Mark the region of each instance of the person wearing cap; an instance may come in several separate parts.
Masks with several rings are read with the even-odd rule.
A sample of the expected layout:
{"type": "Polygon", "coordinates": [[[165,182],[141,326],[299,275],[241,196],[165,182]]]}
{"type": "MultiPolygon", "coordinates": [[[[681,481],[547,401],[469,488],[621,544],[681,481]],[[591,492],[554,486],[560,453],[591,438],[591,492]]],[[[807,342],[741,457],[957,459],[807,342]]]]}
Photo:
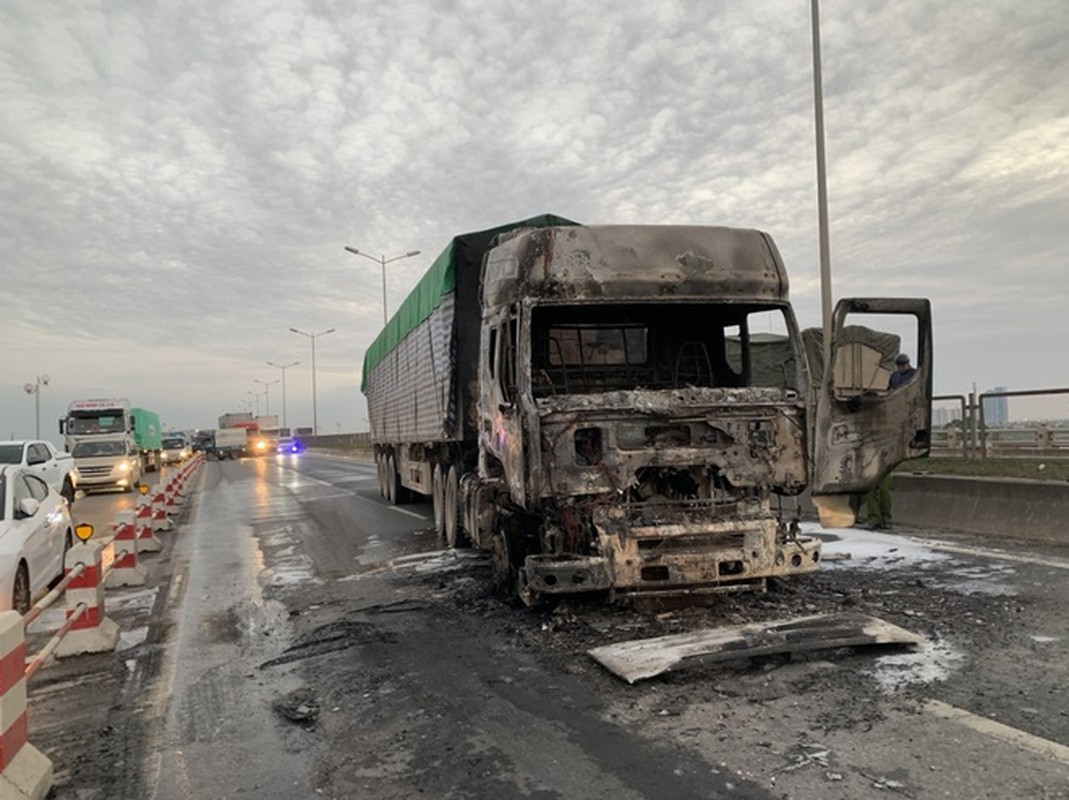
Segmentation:
{"type": "MultiPolygon", "coordinates": [[[[874,529],[885,529],[891,527],[891,500],[892,476],[889,472],[876,488],[869,493],[866,498],[866,505],[869,528],[874,529]]],[[[904,386],[914,379],[917,370],[911,366],[910,357],[905,353],[900,353],[895,359],[895,370],[890,374],[888,382],[888,390],[893,391],[904,386]]]]}
{"type": "Polygon", "coordinates": [[[889,375],[888,390],[894,390],[903,386],[910,382],[916,376],[916,369],[911,366],[910,361],[910,357],[905,353],[900,353],[895,360],[895,370],[889,375]]]}

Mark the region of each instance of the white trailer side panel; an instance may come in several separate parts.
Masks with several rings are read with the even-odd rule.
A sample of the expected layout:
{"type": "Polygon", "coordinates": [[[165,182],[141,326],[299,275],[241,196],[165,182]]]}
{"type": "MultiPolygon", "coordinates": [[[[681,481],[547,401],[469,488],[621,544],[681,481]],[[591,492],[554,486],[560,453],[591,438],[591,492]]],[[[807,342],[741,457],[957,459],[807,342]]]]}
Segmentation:
{"type": "Polygon", "coordinates": [[[460,439],[461,426],[455,388],[454,349],[455,294],[451,293],[443,298],[442,303],[370,372],[366,390],[372,438],[375,443],[427,443],[460,439]]]}

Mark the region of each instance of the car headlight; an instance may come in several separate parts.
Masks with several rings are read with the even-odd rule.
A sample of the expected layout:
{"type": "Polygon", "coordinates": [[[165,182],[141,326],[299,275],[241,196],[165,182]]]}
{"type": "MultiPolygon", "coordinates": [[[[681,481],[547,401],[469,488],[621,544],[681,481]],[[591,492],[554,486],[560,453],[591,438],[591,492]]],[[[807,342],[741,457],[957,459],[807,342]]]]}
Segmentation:
{"type": "Polygon", "coordinates": [[[117,468],[119,472],[124,473],[131,471],[131,466],[130,462],[126,461],[122,461],[117,464],[117,468]]]}

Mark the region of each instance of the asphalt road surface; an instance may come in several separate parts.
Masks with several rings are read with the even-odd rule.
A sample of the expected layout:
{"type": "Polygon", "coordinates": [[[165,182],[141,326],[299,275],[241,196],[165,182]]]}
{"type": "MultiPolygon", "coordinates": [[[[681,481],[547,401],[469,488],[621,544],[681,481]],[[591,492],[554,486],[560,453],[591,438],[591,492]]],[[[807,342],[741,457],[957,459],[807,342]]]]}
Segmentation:
{"type": "MultiPolygon", "coordinates": [[[[719,597],[706,606],[648,612],[586,599],[529,610],[490,590],[488,561],[471,551],[444,551],[433,535],[428,504],[390,507],[378,497],[371,463],[307,454],[205,464],[174,532],[159,533],[166,550],[145,558],[151,572],[146,587],[108,590],[108,613],[124,631],[117,652],[66,659],[43,668],[30,685],[30,740],[54,761],[57,798],[615,798],[1064,798],[1069,797],[1069,627],[1066,583],[1069,553],[974,537],[902,530],[828,532],[825,553],[840,554],[817,575],[755,593],[719,597]],[[917,649],[841,648],[690,666],[632,685],[611,674],[586,653],[594,645],[843,610],[864,612],[926,637],[917,649]]],[[[77,501],[74,514],[104,534],[128,496],[96,495],[77,501]]],[[[30,630],[30,653],[63,620],[60,610],[49,612],[30,630]]]]}

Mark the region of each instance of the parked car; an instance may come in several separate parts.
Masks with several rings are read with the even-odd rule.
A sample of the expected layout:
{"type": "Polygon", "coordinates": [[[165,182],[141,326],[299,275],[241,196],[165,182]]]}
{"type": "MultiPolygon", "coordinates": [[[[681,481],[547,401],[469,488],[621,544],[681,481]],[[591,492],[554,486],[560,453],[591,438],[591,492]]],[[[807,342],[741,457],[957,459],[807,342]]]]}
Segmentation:
{"type": "Polygon", "coordinates": [[[73,527],[67,502],[58,492],[26,467],[18,465],[2,465],[0,469],[0,610],[15,610],[24,615],[28,611],[34,599],[43,594],[52,582],[63,574],[65,553],[73,542],[73,527]]]}
{"type": "Polygon", "coordinates": [[[26,467],[34,474],[43,479],[66,499],[69,506],[74,504],[77,481],[74,459],[71,454],[58,450],[49,442],[41,440],[0,441],[0,464],[14,464],[26,467]]]}
{"type": "Polygon", "coordinates": [[[276,448],[276,452],[280,454],[293,454],[302,452],[303,447],[299,441],[291,437],[278,437],[276,448]]]}

